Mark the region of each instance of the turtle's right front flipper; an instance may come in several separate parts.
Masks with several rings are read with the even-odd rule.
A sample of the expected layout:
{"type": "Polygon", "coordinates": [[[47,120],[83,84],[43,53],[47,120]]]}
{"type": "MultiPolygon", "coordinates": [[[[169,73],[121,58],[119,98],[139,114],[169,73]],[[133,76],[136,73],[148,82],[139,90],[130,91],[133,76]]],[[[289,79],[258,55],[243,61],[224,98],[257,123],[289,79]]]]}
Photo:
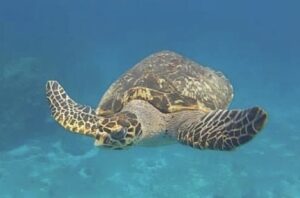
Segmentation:
{"type": "Polygon", "coordinates": [[[99,146],[103,146],[115,149],[120,149],[129,146],[133,144],[138,140],[142,133],[141,124],[137,121],[137,117],[133,113],[127,112],[122,112],[106,117],[101,117],[96,114],[95,110],[88,106],[78,104],[69,97],[66,93],[62,86],[56,81],[48,81],[46,85],[46,92],[53,118],[62,126],[67,129],[75,133],[91,136],[96,138],[95,145],[99,146]]]}
{"type": "Polygon", "coordinates": [[[78,104],[69,97],[66,93],[62,86],[56,81],[48,81],[46,85],[46,90],[47,98],[49,102],[51,111],[53,117],[60,125],[69,130],[73,132],[91,136],[95,136],[95,133],[97,129],[97,125],[99,117],[97,116],[95,112],[91,107],[78,104]]]}
{"type": "Polygon", "coordinates": [[[218,110],[211,112],[207,114],[203,117],[196,121],[189,122],[189,120],[181,125],[178,130],[178,141],[184,144],[189,145],[192,147],[201,149],[224,150],[232,150],[237,147],[249,141],[261,130],[263,126],[266,121],[267,115],[265,111],[258,107],[254,107],[249,109],[243,110],[218,110]]]}

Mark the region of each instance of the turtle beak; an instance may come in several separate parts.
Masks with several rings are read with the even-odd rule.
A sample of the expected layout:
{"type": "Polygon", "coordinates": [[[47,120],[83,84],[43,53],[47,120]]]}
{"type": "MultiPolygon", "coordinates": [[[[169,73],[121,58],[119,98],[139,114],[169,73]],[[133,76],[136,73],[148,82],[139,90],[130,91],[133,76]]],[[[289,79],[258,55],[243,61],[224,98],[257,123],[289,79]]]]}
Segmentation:
{"type": "Polygon", "coordinates": [[[104,148],[109,148],[117,150],[119,150],[123,149],[124,145],[123,145],[117,140],[112,139],[109,134],[105,133],[104,133],[100,135],[96,138],[94,145],[97,146],[104,148]]]}
{"type": "Polygon", "coordinates": [[[102,146],[106,145],[104,146],[110,146],[110,144],[111,146],[110,141],[111,143],[110,138],[108,134],[103,134],[99,135],[96,139],[94,144],[96,145],[94,146],[102,146]]]}

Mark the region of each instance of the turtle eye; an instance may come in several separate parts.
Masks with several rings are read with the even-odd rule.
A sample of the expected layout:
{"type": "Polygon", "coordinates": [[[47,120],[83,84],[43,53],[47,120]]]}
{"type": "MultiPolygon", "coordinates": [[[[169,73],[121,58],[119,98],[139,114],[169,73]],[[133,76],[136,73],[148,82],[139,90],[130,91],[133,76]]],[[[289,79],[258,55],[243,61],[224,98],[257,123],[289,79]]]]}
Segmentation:
{"type": "Polygon", "coordinates": [[[115,139],[119,140],[124,138],[127,132],[127,129],[123,128],[119,131],[116,131],[111,133],[110,136],[114,139],[115,139]]]}

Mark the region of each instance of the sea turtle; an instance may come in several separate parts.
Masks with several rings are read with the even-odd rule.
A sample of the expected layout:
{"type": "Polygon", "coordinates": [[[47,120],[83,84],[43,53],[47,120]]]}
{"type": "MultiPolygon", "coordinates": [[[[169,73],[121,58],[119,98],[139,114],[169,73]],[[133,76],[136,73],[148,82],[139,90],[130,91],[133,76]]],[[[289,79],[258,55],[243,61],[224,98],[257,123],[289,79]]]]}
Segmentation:
{"type": "Polygon", "coordinates": [[[162,51],[153,54],[141,61],[111,85],[100,101],[97,109],[77,103],[68,96],[62,86],[56,81],[48,81],[46,85],[46,91],[52,114],[55,120],[65,128],[73,132],[89,136],[95,138],[95,145],[117,149],[125,148],[135,144],[152,146],[178,142],[200,149],[225,150],[231,150],[249,141],[262,129],[267,117],[266,112],[258,106],[243,110],[239,109],[231,110],[226,109],[233,97],[233,90],[231,84],[223,74],[198,64],[174,52],[168,51],[162,51]]]}

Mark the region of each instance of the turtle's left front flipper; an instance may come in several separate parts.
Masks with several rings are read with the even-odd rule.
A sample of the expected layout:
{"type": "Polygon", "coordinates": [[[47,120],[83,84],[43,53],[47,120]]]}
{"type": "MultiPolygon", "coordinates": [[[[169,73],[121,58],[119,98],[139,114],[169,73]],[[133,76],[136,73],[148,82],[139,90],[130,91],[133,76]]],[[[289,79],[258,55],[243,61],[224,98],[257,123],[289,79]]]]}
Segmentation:
{"type": "Polygon", "coordinates": [[[192,147],[201,149],[224,150],[232,150],[237,147],[251,140],[263,127],[266,121],[267,115],[265,111],[258,107],[254,107],[249,109],[243,110],[217,110],[209,113],[204,116],[198,120],[188,121],[184,122],[178,129],[178,141],[184,144],[189,145],[192,147]]]}

